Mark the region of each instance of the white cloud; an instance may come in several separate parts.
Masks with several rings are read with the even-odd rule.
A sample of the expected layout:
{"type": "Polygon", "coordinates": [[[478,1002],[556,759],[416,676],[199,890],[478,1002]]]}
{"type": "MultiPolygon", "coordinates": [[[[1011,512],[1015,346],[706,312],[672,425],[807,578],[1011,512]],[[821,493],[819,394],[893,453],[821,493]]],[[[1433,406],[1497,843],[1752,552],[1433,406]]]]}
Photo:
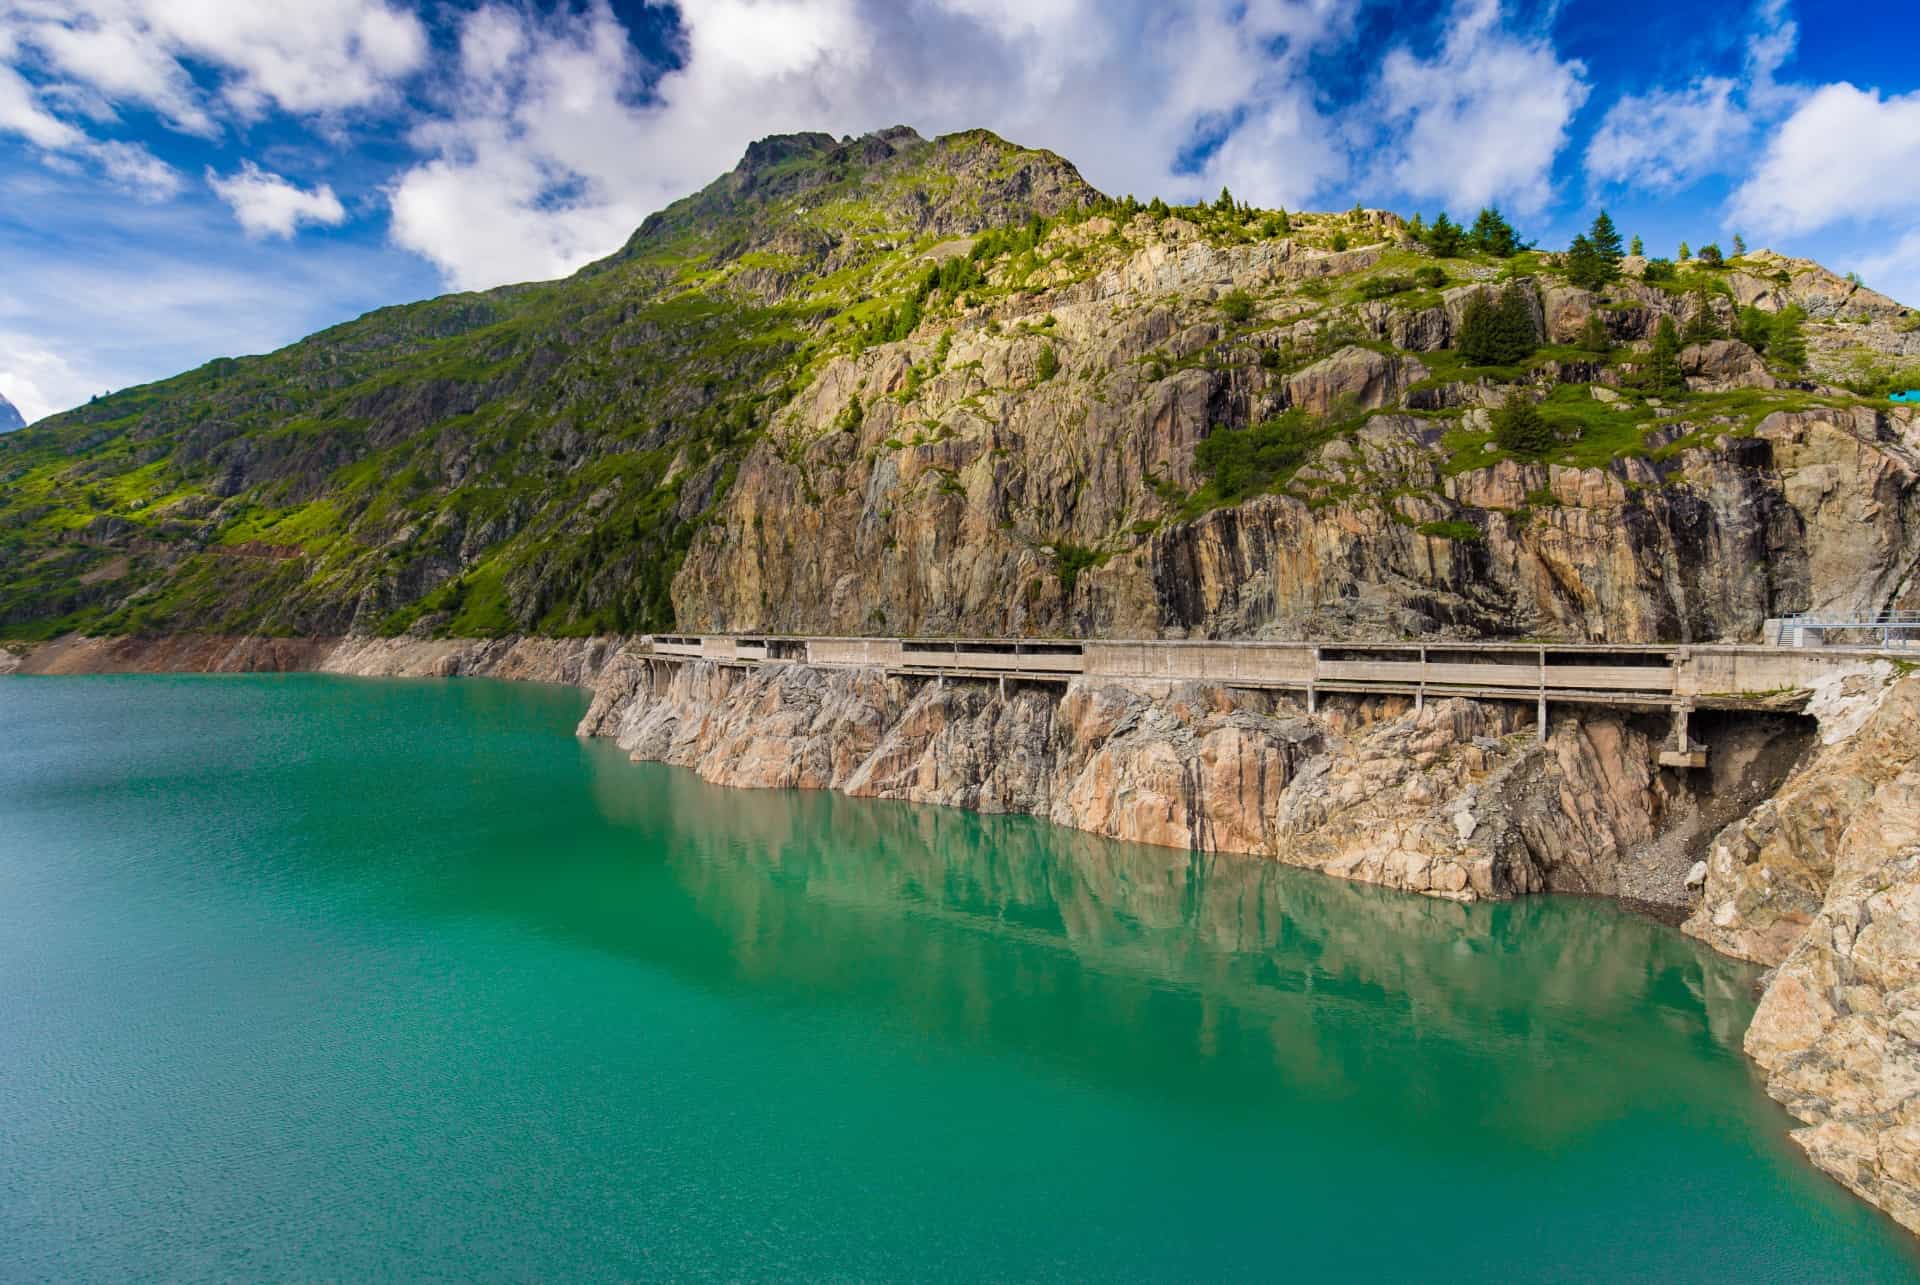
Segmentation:
{"type": "Polygon", "coordinates": [[[1913,212],[1920,209],[1920,92],[1888,98],[1843,82],[1824,86],[1806,98],[1769,138],[1759,165],[1732,197],[1731,214],[1773,235],[1807,232],[1840,220],[1898,217],[1911,226],[1913,212]]]}
{"type": "Polygon", "coordinates": [[[141,145],[119,141],[89,142],[78,149],[80,153],[94,161],[109,180],[143,200],[152,201],[163,200],[177,194],[184,186],[184,180],[178,170],[162,161],[141,145]]]}
{"type": "Polygon", "coordinates": [[[213,116],[220,103],[249,117],[273,106],[297,114],[347,110],[379,102],[392,94],[395,82],[420,66],[427,52],[426,32],[416,16],[384,0],[35,0],[0,9],[0,21],[18,52],[35,56],[37,67],[54,81],[87,86],[112,100],[152,109],[183,130],[206,134],[217,129],[213,116]],[[214,98],[196,84],[188,64],[209,67],[218,73],[214,98]]]}
{"type": "Polygon", "coordinates": [[[1612,105],[1588,145],[1585,158],[1589,181],[1633,186],[1652,193],[1669,193],[1689,186],[1708,175],[1743,167],[1747,160],[1749,139],[1758,124],[1789,108],[1805,91],[1778,82],[1776,75],[1797,47],[1798,27],[1789,15],[1788,0],[1760,0],[1753,13],[1742,78],[1702,77],[1683,89],[1657,89],[1621,97],[1612,105]]]}
{"type": "Polygon", "coordinates": [[[1911,304],[1920,303],[1920,229],[1908,231],[1891,245],[1865,256],[1859,263],[1858,270],[1869,286],[1897,300],[1911,304]]]}
{"type": "Polygon", "coordinates": [[[1628,184],[1654,193],[1670,192],[1686,186],[1720,167],[1729,148],[1744,140],[1750,128],[1746,113],[1735,99],[1736,83],[1729,78],[1707,77],[1682,90],[1661,90],[1621,98],[1610,108],[1589,143],[1584,159],[1590,181],[1628,184]]]}
{"type": "Polygon", "coordinates": [[[244,161],[239,171],[223,178],[209,169],[206,180],[219,198],[230,206],[248,237],[291,237],[300,225],[337,226],[346,220],[346,212],[330,185],[323,184],[308,192],[279,175],[262,169],[250,161],[244,161]]]}
{"type": "Polygon", "coordinates": [[[1498,200],[1523,212],[1536,212],[1550,201],[1553,162],[1566,141],[1569,123],[1590,94],[1582,62],[1562,59],[1547,38],[1506,29],[1499,0],[1457,0],[1437,56],[1423,60],[1404,47],[1390,51],[1382,67],[1379,96],[1382,118],[1395,133],[1380,171],[1400,189],[1414,196],[1433,196],[1463,210],[1498,200]]]}
{"type": "Polygon", "coordinates": [[[56,411],[69,408],[104,390],[97,381],[89,379],[58,353],[45,346],[43,341],[30,334],[0,330],[0,394],[14,405],[28,424],[56,411]]]}

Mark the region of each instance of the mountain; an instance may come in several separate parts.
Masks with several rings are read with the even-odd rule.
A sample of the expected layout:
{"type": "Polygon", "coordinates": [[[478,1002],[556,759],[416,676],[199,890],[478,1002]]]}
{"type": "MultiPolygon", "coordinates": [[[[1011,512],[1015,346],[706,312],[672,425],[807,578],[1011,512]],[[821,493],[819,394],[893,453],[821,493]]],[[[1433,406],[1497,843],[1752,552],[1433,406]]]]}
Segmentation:
{"type": "Polygon", "coordinates": [[[228,359],[58,415],[0,443],[0,633],[571,634],[684,627],[840,632],[1284,634],[1439,632],[1637,640],[1756,637],[1764,618],[1796,609],[1920,606],[1920,435],[1884,393],[1920,363],[1920,323],[1901,305],[1810,263],[1761,251],[1712,265],[1624,259],[1617,280],[1574,284],[1588,269],[1560,254],[1448,249],[1385,211],[1282,214],[1223,202],[1169,210],[1101,196],[1064,159],[975,131],[928,140],[899,127],[855,140],[803,133],[758,141],[730,174],[646,220],[622,250],[568,278],[384,309],[260,358],[228,359]],[[1493,430],[1513,394],[1539,406],[1533,433],[1493,430]],[[1659,361],[1651,348],[1664,318],[1696,342],[1659,361]]]}
{"type": "Polygon", "coordinates": [[[0,396],[0,433],[5,433],[24,427],[26,421],[14,405],[3,396],[0,396]]]}

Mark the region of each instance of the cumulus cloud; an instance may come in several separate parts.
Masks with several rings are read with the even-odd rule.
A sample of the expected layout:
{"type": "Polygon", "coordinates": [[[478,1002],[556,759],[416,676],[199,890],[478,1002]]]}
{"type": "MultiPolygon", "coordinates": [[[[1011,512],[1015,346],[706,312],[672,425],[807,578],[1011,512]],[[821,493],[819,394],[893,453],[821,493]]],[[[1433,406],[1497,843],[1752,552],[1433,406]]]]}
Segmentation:
{"type": "Polygon", "coordinates": [[[1775,235],[1807,232],[1840,220],[1902,215],[1909,224],[1913,210],[1920,209],[1920,92],[1890,97],[1843,82],[1824,86],[1807,97],[1768,138],[1759,165],[1732,197],[1731,214],[1775,235]]]}
{"type": "Polygon", "coordinates": [[[13,404],[28,424],[56,411],[72,407],[102,389],[36,336],[20,332],[0,330],[0,394],[13,404]]]}
{"type": "Polygon", "coordinates": [[[1609,109],[1588,145],[1584,159],[1591,182],[1634,185],[1655,193],[1671,193],[1745,161],[1749,139],[1758,124],[1791,107],[1802,91],[1777,81],[1778,73],[1797,47],[1798,29],[1785,0],[1762,0],[1753,12],[1742,78],[1704,77],[1681,89],[1657,89],[1621,97],[1609,109]]]}
{"type": "Polygon", "coordinates": [[[168,0],[34,0],[0,5],[0,133],[21,137],[62,169],[86,164],[147,200],[173,195],[185,184],[177,172],[140,144],[98,136],[127,107],[151,112],[179,131],[207,137],[218,136],[224,119],[248,121],[273,108],[310,117],[365,107],[391,99],[398,82],[421,65],[427,52],[426,32],[416,17],[382,0],[168,0]]]}
{"type": "Polygon", "coordinates": [[[1536,212],[1550,201],[1552,169],[1574,115],[1590,94],[1582,62],[1561,59],[1548,38],[1514,31],[1504,25],[1500,0],[1460,0],[1452,10],[1440,49],[1433,58],[1421,58],[1402,46],[1390,52],[1382,67],[1379,96],[1382,115],[1393,134],[1381,171],[1397,188],[1414,196],[1433,196],[1462,209],[1502,200],[1523,212],[1536,212]]]}
{"type": "Polygon", "coordinates": [[[329,184],[306,191],[279,175],[262,169],[251,161],[244,161],[239,171],[223,178],[209,168],[206,181],[219,198],[231,207],[247,236],[290,238],[300,225],[337,226],[345,221],[347,213],[329,184]]]}
{"type": "Polygon", "coordinates": [[[359,108],[390,96],[396,81],[420,66],[427,52],[427,34],[417,17],[387,0],[180,0],[37,0],[0,10],[0,21],[16,51],[33,56],[35,68],[53,82],[89,87],[115,102],[134,104],[156,112],[180,129],[205,134],[215,131],[214,113],[222,107],[248,117],[271,107],[300,114],[359,108]],[[202,89],[191,72],[193,64],[215,71],[212,89],[202,89]]]}
{"type": "Polygon", "coordinates": [[[1726,151],[1746,137],[1750,127],[1744,107],[1736,100],[1736,83],[1727,77],[1707,77],[1682,90],[1660,90],[1624,97],[1611,106],[1589,143],[1584,157],[1588,176],[1591,181],[1631,184],[1653,192],[1671,192],[1693,183],[1718,167],[1726,151]]]}

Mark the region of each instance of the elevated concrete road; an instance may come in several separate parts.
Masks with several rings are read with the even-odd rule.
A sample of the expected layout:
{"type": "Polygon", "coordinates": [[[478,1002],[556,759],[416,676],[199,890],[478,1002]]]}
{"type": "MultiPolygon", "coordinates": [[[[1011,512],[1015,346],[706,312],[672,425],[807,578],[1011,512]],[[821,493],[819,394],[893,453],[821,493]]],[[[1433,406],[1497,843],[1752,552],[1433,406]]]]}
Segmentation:
{"type": "Polygon", "coordinates": [[[1320,643],[1135,640],[858,638],[755,635],[659,635],[647,640],[653,656],[666,663],[705,661],[737,666],[800,664],[823,668],[879,668],[893,674],[1061,683],[1084,677],[1155,689],[1189,681],[1304,693],[1310,711],[1326,693],[1407,695],[1420,706],[1429,695],[1535,701],[1543,736],[1549,703],[1670,710],[1675,728],[1660,761],[1675,768],[1705,766],[1705,749],[1687,738],[1687,717],[1695,708],[1794,708],[1818,682],[1903,653],[1870,649],[1724,645],[1653,645],[1478,643],[1320,643]]]}

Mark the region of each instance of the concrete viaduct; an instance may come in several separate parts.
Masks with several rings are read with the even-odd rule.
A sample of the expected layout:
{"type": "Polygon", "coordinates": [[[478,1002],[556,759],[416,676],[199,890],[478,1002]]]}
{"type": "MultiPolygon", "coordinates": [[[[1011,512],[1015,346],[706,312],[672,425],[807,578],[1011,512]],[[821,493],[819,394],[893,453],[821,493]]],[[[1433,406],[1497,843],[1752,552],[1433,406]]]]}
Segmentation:
{"type": "Polygon", "coordinates": [[[1186,681],[1302,693],[1311,712],[1324,694],[1409,695],[1419,707],[1429,697],[1460,696],[1536,703],[1540,735],[1545,736],[1549,703],[1669,711],[1674,730],[1659,759],[1664,766],[1705,767],[1706,749],[1688,737],[1688,716],[1696,709],[1797,709],[1815,684],[1880,660],[1899,658],[1899,649],[1705,644],[1658,645],[1434,641],[1425,643],[802,637],[756,635],[656,635],[644,641],[654,659],[674,664],[702,661],[740,668],[797,664],[820,668],[877,668],[896,675],[1009,681],[1054,684],[1085,678],[1159,688],[1186,681]]]}

